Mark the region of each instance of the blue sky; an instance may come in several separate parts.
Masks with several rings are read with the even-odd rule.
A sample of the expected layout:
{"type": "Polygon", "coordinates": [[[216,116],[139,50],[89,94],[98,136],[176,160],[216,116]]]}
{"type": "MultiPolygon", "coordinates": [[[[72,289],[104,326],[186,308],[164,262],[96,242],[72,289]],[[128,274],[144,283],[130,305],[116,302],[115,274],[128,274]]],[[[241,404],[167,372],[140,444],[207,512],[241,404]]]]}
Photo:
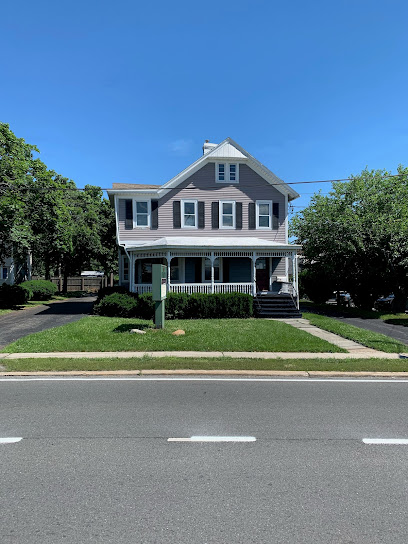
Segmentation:
{"type": "MultiPolygon", "coordinates": [[[[229,135],[286,182],[344,178],[365,168],[396,170],[399,163],[408,165],[408,32],[408,4],[405,0],[281,1],[269,0],[179,1],[76,1],[25,0],[2,4],[2,63],[0,93],[0,120],[9,123],[16,135],[40,147],[42,161],[59,173],[74,180],[80,188],[89,183],[110,188],[113,182],[164,183],[200,156],[205,138],[217,144],[229,135]]],[[[303,196],[293,204],[304,207],[315,190],[329,190],[329,184],[293,186],[303,196]]]]}

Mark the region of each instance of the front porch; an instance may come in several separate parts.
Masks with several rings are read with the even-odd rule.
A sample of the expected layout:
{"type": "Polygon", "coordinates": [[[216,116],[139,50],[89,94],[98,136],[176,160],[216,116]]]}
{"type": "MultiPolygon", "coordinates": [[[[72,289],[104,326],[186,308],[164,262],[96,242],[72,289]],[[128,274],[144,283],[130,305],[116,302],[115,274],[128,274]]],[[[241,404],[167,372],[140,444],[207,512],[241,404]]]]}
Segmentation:
{"type": "Polygon", "coordinates": [[[152,251],[148,252],[134,251],[128,251],[129,261],[126,274],[121,276],[121,283],[126,285],[128,280],[129,290],[141,294],[151,291],[151,268],[153,263],[167,264],[167,292],[194,294],[192,293],[231,293],[236,292],[248,294],[254,296],[261,293],[268,293],[290,295],[297,308],[299,308],[297,254],[296,249],[286,249],[284,250],[254,251],[238,251],[234,250],[224,251],[152,251]]]}

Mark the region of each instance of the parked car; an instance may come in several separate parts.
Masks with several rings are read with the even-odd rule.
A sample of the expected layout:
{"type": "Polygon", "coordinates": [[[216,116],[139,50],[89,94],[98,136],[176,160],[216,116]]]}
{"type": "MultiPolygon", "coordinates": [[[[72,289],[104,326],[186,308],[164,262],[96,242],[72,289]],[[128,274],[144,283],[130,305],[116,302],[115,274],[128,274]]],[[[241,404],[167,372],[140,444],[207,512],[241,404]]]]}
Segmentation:
{"type": "MultiPolygon", "coordinates": [[[[341,305],[343,305],[348,307],[353,305],[352,302],[351,295],[348,293],[344,291],[339,291],[340,301],[341,305]]],[[[333,291],[333,297],[329,299],[326,303],[329,304],[337,304],[337,291],[333,291]]]]}
{"type": "Polygon", "coordinates": [[[378,298],[374,303],[374,308],[377,310],[387,309],[391,307],[394,301],[394,294],[390,294],[389,296],[383,297],[378,298]]]}

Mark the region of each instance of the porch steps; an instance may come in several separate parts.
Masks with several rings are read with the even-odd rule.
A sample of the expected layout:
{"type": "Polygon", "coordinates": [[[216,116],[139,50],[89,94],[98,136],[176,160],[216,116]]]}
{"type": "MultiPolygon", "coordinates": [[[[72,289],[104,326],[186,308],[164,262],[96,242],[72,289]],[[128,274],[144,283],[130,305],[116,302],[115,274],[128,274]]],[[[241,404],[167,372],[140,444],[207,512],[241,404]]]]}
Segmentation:
{"type": "Polygon", "coordinates": [[[258,317],[263,318],[300,318],[302,315],[297,308],[292,298],[289,294],[276,294],[267,293],[263,294],[258,294],[255,298],[255,310],[258,317]]]}

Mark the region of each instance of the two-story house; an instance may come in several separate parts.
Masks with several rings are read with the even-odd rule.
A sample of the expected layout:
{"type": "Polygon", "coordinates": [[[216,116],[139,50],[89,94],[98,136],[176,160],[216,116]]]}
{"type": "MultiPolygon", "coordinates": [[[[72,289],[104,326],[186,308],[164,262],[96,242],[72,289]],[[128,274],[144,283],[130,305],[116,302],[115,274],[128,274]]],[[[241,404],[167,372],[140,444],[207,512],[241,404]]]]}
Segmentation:
{"type": "Polygon", "coordinates": [[[168,265],[168,292],[196,293],[242,292],[254,295],[258,293],[290,293],[298,307],[297,270],[297,252],[301,247],[288,244],[288,203],[300,195],[231,139],[228,138],[218,145],[206,141],[200,158],[164,185],[127,184],[115,183],[108,194],[115,207],[119,263],[120,284],[128,286],[131,292],[143,293],[151,290],[151,267],[154,262],[168,265]]]}

